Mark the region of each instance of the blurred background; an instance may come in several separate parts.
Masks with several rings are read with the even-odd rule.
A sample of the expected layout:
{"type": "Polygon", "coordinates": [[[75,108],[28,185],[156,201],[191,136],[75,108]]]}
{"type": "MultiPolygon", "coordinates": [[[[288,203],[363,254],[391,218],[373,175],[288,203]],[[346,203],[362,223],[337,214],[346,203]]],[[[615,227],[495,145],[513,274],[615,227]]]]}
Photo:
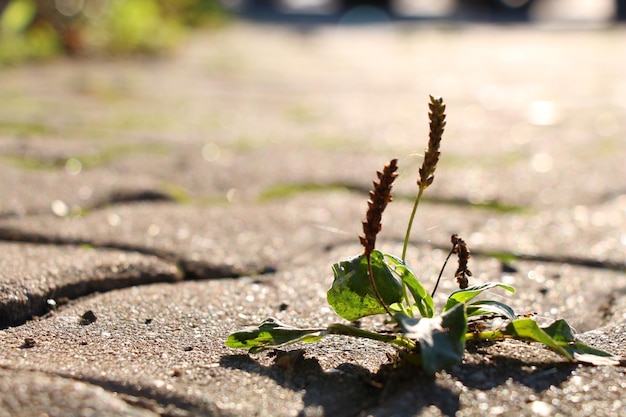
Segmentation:
{"type": "Polygon", "coordinates": [[[410,159],[396,187],[410,196],[427,126],[428,94],[444,96],[449,110],[444,147],[446,167],[438,177],[435,200],[506,210],[531,207],[566,207],[603,202],[626,191],[624,158],[626,129],[626,53],[625,0],[385,0],[0,0],[0,172],[11,200],[0,201],[0,215],[45,211],[51,200],[64,202],[54,214],[66,214],[97,206],[121,189],[158,191],[180,201],[255,201],[299,189],[305,190],[337,187],[368,188],[372,170],[393,156],[410,159]],[[32,192],[31,183],[56,192],[52,199],[32,192]]]}
{"type": "Polygon", "coordinates": [[[473,22],[485,22],[497,24],[523,23],[544,24],[565,24],[583,27],[605,25],[626,19],[626,0],[354,0],[183,0],[177,1],[155,0],[0,0],[0,65],[60,55],[102,55],[161,54],[176,46],[189,32],[199,28],[218,28],[236,20],[293,25],[306,29],[312,25],[371,24],[391,21],[409,24],[437,21],[454,23],[473,22]]]}

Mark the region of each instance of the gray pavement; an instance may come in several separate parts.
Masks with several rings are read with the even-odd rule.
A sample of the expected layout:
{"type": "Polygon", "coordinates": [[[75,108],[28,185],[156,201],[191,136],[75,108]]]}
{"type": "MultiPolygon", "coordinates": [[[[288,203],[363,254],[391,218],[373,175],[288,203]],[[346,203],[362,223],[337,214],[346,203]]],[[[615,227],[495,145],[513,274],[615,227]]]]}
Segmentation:
{"type": "MultiPolygon", "coordinates": [[[[305,32],[282,28],[236,24],[220,31],[198,34],[172,56],[156,60],[66,60],[0,69],[0,380],[0,415],[209,416],[462,416],[505,415],[626,416],[624,367],[571,365],[541,346],[513,341],[469,346],[462,364],[431,377],[414,370],[389,372],[387,354],[394,350],[374,342],[330,337],[318,343],[253,356],[223,346],[227,334],[271,316],[293,325],[320,326],[340,320],[325,303],[325,292],[332,282],[330,264],[361,252],[357,238],[373,174],[393,157],[401,158],[395,200],[388,208],[379,242],[381,249],[399,254],[427,132],[427,94],[443,95],[448,107],[448,123],[436,178],[418,212],[408,261],[429,289],[447,253],[450,233],[459,233],[470,245],[475,282],[501,280],[518,288],[506,301],[519,312],[535,312],[542,323],[562,317],[575,327],[582,341],[625,357],[626,351],[626,128],[626,35],[623,28],[579,32],[528,27],[461,26],[457,27],[403,26],[325,27],[305,32]]],[[[451,278],[442,282],[436,302],[456,286],[451,278]]]]}

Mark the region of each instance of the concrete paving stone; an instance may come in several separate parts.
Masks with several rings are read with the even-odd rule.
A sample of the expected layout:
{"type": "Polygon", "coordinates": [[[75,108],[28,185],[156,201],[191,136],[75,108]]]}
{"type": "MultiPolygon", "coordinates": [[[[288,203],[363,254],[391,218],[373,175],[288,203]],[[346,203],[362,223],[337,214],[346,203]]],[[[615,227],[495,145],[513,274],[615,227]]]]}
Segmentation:
{"type": "Polygon", "coordinates": [[[626,345],[625,341],[626,337],[626,317],[622,315],[621,319],[617,324],[613,323],[597,329],[591,330],[581,334],[580,337],[581,341],[603,350],[614,352],[619,355],[623,356],[626,351],[626,345]]]}
{"type": "MultiPolygon", "coordinates": [[[[245,273],[259,273],[268,268],[275,268],[279,265],[306,262],[310,256],[310,252],[319,250],[333,241],[337,234],[332,228],[338,229],[342,222],[332,216],[339,211],[336,205],[342,205],[347,200],[327,198],[321,203],[314,197],[309,196],[289,204],[281,201],[256,206],[219,204],[207,207],[187,206],[164,203],[117,205],[94,211],[83,217],[58,218],[46,215],[2,220],[2,235],[3,239],[67,243],[88,243],[92,245],[122,248],[152,253],[179,263],[188,275],[203,278],[230,276],[245,273]]],[[[354,223],[358,225],[359,218],[355,214],[354,223]]]]}
{"type": "MultiPolygon", "coordinates": [[[[45,215],[3,219],[0,223],[0,234],[4,239],[35,240],[67,242],[86,242],[94,245],[132,248],[195,261],[203,260],[200,253],[211,254],[209,264],[240,265],[235,269],[244,270],[246,265],[276,264],[306,252],[353,239],[360,233],[360,222],[366,211],[365,197],[359,193],[325,190],[318,192],[300,193],[288,199],[277,199],[256,206],[240,202],[227,205],[217,204],[205,206],[171,204],[167,203],[116,205],[75,217],[61,218],[45,215]],[[223,213],[226,206],[230,215],[225,220],[223,213]],[[249,241],[258,243],[244,246],[249,241]]],[[[512,214],[440,204],[423,204],[417,212],[411,242],[449,247],[450,234],[457,233],[476,251],[552,259],[558,261],[623,270],[624,263],[623,236],[625,232],[624,198],[617,198],[604,205],[560,210],[545,210],[535,214],[512,214]]],[[[384,217],[384,226],[381,238],[403,240],[412,204],[407,200],[397,200],[388,207],[384,217]]]]}
{"type": "MultiPolygon", "coordinates": [[[[79,177],[69,174],[63,170],[39,172],[17,168],[0,166],[1,175],[0,188],[3,198],[0,204],[0,217],[11,217],[35,214],[51,214],[63,216],[94,207],[102,206],[115,201],[117,196],[124,194],[128,196],[134,195],[135,200],[145,200],[146,191],[155,194],[159,191],[159,186],[151,179],[144,176],[135,176],[131,178],[120,178],[119,174],[111,170],[101,170],[97,172],[85,172],[79,177]]],[[[168,198],[165,194],[162,198],[168,198]]]]}
{"type": "Polygon", "coordinates": [[[243,204],[199,206],[164,203],[150,203],[112,206],[90,212],[84,216],[60,218],[54,216],[44,215],[5,219],[1,221],[2,239],[67,243],[86,243],[100,247],[116,247],[157,254],[179,263],[189,276],[204,278],[229,276],[245,273],[259,273],[268,268],[275,268],[280,265],[307,262],[312,254],[335,242],[338,236],[343,238],[345,225],[355,231],[349,238],[356,240],[361,217],[367,202],[344,193],[311,193],[288,201],[288,205],[283,199],[253,206],[243,204]]]}
{"type": "MultiPolygon", "coordinates": [[[[270,276],[144,285],[100,294],[62,307],[51,317],[0,331],[0,342],[5,348],[0,353],[0,365],[6,369],[39,371],[85,381],[119,394],[161,407],[173,404],[180,414],[241,416],[254,414],[283,416],[358,415],[483,415],[487,409],[532,416],[539,408],[574,416],[582,404],[591,404],[594,415],[610,416],[621,411],[621,392],[626,381],[624,368],[574,366],[540,346],[512,341],[471,345],[462,364],[432,378],[415,371],[376,375],[393,349],[373,342],[331,337],[310,345],[297,345],[275,356],[270,353],[248,356],[245,352],[226,348],[223,343],[228,333],[271,316],[296,326],[323,326],[338,319],[323,300],[331,279],[329,265],[345,248],[321,255],[309,265],[270,276]],[[79,325],[75,317],[90,309],[99,319],[90,325],[79,325]],[[24,347],[25,339],[32,339],[31,347],[24,347]]],[[[442,256],[426,249],[423,258],[442,256]]],[[[623,345],[619,345],[617,353],[624,354],[623,345]]]]}
{"type": "MultiPolygon", "coordinates": [[[[217,278],[284,270],[309,263],[311,259],[330,249],[356,244],[366,204],[361,195],[335,191],[319,193],[308,193],[287,199],[280,199],[259,205],[232,204],[228,206],[229,217],[224,218],[224,205],[204,207],[163,204],[116,205],[91,212],[82,217],[34,216],[3,220],[0,224],[0,236],[5,239],[94,245],[142,252],[156,255],[178,265],[187,278],[217,278]]],[[[525,290],[514,298],[520,313],[540,309],[537,313],[551,319],[563,314],[577,329],[589,330],[620,316],[622,311],[611,308],[624,297],[623,251],[601,242],[611,242],[619,247],[620,224],[571,226],[569,222],[581,217],[580,210],[562,211],[550,239],[545,238],[546,221],[553,221],[552,212],[543,212],[537,215],[504,215],[482,210],[423,204],[415,221],[412,237],[408,262],[424,280],[436,277],[450,246],[450,234],[456,233],[465,238],[475,255],[485,254],[493,257],[474,260],[472,269],[482,281],[501,280],[525,290]],[[438,254],[438,260],[425,263],[421,257],[428,246],[438,254]],[[517,227],[515,237],[507,240],[502,236],[511,234],[508,224],[517,227]],[[580,304],[587,305],[585,315],[578,314],[580,304]],[[590,255],[587,251],[588,246],[598,249],[590,255]],[[413,251],[419,258],[412,264],[413,251]],[[567,242],[559,241],[560,236],[566,236],[567,242]],[[512,272],[501,273],[513,267],[512,272]]],[[[399,256],[411,205],[403,200],[389,205],[379,239],[379,247],[399,256]]],[[[608,205],[600,218],[610,222],[612,214],[621,222],[621,203],[614,208],[608,205]]],[[[362,249],[356,246],[343,257],[359,254],[362,249]]]]}
{"type": "MultiPolygon", "coordinates": [[[[126,158],[111,166],[123,177],[150,175],[159,184],[176,184],[193,198],[208,196],[226,197],[229,193],[237,192],[238,198],[253,202],[275,187],[340,186],[368,189],[377,170],[394,157],[399,157],[400,175],[395,190],[401,195],[413,195],[421,159],[411,153],[421,153],[426,142],[424,130],[423,141],[416,140],[412,148],[399,150],[390,149],[381,151],[367,143],[342,146],[339,140],[334,147],[316,145],[314,141],[293,144],[286,140],[277,144],[269,143],[250,149],[240,149],[213,143],[189,144],[185,151],[168,159],[126,158]]],[[[511,156],[504,153],[477,159],[472,165],[467,158],[455,152],[455,147],[460,138],[452,136],[447,147],[452,153],[443,153],[441,166],[436,175],[436,186],[429,190],[428,197],[433,199],[482,204],[490,203],[523,208],[559,208],[602,203],[626,192],[626,185],[619,181],[604,184],[602,178],[626,176],[626,170],[622,163],[626,154],[626,149],[586,160],[582,159],[575,149],[570,156],[569,144],[561,142],[558,148],[544,151],[559,154],[560,158],[549,173],[533,173],[532,162],[534,154],[524,150],[515,155],[516,161],[510,161],[511,156]],[[585,180],[592,171],[594,180],[585,180]]]]}
{"type": "Polygon", "coordinates": [[[0,369],[0,417],[47,415],[53,417],[94,416],[112,416],[155,417],[161,415],[139,407],[135,407],[126,402],[116,394],[86,383],[45,373],[24,371],[15,371],[7,369],[0,369]]]}
{"type": "MultiPolygon", "coordinates": [[[[276,186],[347,186],[367,188],[376,170],[393,157],[399,157],[402,175],[398,182],[397,192],[412,195],[420,159],[408,154],[421,151],[426,141],[416,141],[412,149],[380,151],[373,147],[356,144],[349,149],[320,148],[313,143],[301,144],[283,143],[258,145],[252,149],[238,149],[236,145],[222,145],[207,141],[196,141],[160,154],[123,151],[102,166],[88,167],[75,171],[70,165],[41,171],[21,171],[14,167],[1,167],[5,172],[0,187],[5,187],[6,200],[0,208],[4,215],[50,211],[53,202],[61,201],[68,209],[88,208],[103,205],[116,190],[147,189],[164,193],[176,189],[191,199],[239,199],[254,201],[276,186]],[[48,190],[36,195],[32,189],[48,190]],[[271,160],[272,170],[266,169],[271,160]]],[[[624,154],[617,151],[582,160],[577,149],[568,152],[570,144],[561,142],[558,149],[542,149],[547,152],[559,153],[560,158],[549,173],[536,173],[532,168],[533,154],[521,149],[514,157],[504,154],[477,158],[472,166],[465,161],[473,159],[454,153],[459,138],[452,136],[449,147],[453,153],[444,152],[440,169],[437,173],[437,185],[429,191],[429,198],[482,204],[495,203],[503,206],[540,207],[564,207],[601,203],[624,192],[624,185],[619,181],[603,181],[602,178],[622,177],[624,154]],[[591,180],[586,179],[593,172],[591,180]]],[[[82,154],[65,159],[80,162],[82,154]]],[[[50,156],[41,158],[56,159],[54,147],[50,156]]],[[[70,140],[68,152],[74,147],[70,140]]],[[[157,142],[154,146],[165,146],[157,142]]]]}
{"type": "MultiPolygon", "coordinates": [[[[278,186],[345,185],[367,188],[376,171],[393,157],[399,157],[402,176],[398,179],[397,190],[402,194],[413,194],[421,158],[414,153],[421,153],[426,143],[426,125],[422,125],[423,132],[408,145],[395,147],[391,144],[376,145],[376,136],[355,141],[304,138],[298,141],[288,138],[261,141],[252,145],[229,144],[207,138],[186,143],[167,158],[126,158],[115,161],[111,166],[121,177],[150,176],[159,184],[175,184],[195,198],[206,196],[226,196],[228,192],[236,191],[240,198],[254,201],[268,189],[278,186]],[[269,161],[273,169],[267,169],[269,161]]],[[[567,139],[556,138],[534,151],[524,148],[516,150],[504,149],[499,152],[493,151],[494,145],[484,145],[493,154],[481,155],[463,155],[464,142],[469,140],[452,133],[444,139],[441,167],[437,173],[437,186],[429,190],[429,196],[435,199],[468,201],[477,204],[494,202],[503,205],[527,207],[565,207],[603,202],[626,191],[621,181],[602,181],[602,178],[621,177],[625,149],[619,143],[612,152],[605,152],[602,144],[592,137],[582,144],[572,144],[567,139]],[[533,167],[542,156],[558,153],[559,158],[551,162],[550,172],[537,172],[533,167]],[[583,158],[591,153],[596,153],[593,158],[583,158]]]]}
{"type": "Polygon", "coordinates": [[[564,262],[568,256],[574,262],[587,260],[588,264],[626,272],[626,195],[611,199],[603,204],[580,205],[565,209],[544,210],[535,215],[523,217],[507,215],[499,216],[488,223],[485,228],[468,237],[469,241],[486,251],[508,250],[512,253],[521,253],[529,255],[542,255],[556,259],[563,257],[564,262]]]}
{"type": "Polygon", "coordinates": [[[176,281],[182,278],[175,265],[152,256],[124,251],[60,245],[44,245],[0,242],[0,327],[16,324],[53,310],[58,306],[75,298],[109,290],[145,283],[165,281],[176,281]]]}
{"type": "MultiPolygon", "coordinates": [[[[545,209],[533,215],[498,213],[494,210],[484,228],[468,230],[472,235],[465,234],[466,239],[477,249],[493,251],[506,251],[528,255],[563,256],[584,259],[594,258],[599,263],[604,262],[618,268],[626,263],[624,244],[626,222],[623,196],[618,196],[599,204],[578,205],[572,208],[545,209]],[[543,239],[547,230],[552,239],[543,239]]],[[[97,172],[87,173],[79,180],[74,176],[59,173],[49,176],[12,171],[2,183],[11,188],[7,200],[5,214],[36,212],[51,213],[63,216],[82,209],[128,200],[161,200],[170,198],[163,186],[170,171],[159,166],[159,161],[152,161],[153,171],[167,173],[158,179],[138,173],[128,177],[137,179],[127,183],[121,176],[104,174],[104,179],[97,172]],[[31,186],[14,188],[15,180],[31,186]],[[40,188],[44,191],[35,193],[31,190],[40,188]]],[[[357,178],[373,178],[374,167],[369,174],[362,170],[341,175],[333,171],[330,165],[316,174],[304,174],[309,168],[298,170],[297,166],[303,166],[306,161],[296,158],[285,166],[277,165],[274,174],[262,175],[264,167],[251,168],[247,173],[224,171],[219,175],[208,175],[204,185],[197,185],[198,181],[187,181],[196,195],[222,195],[222,201],[229,199],[233,202],[250,203],[275,185],[286,185],[285,194],[302,192],[297,184],[304,184],[309,187],[315,184],[355,187],[365,190],[372,185],[357,178]],[[289,179],[281,183],[282,177],[289,179]]],[[[407,184],[406,180],[398,185],[397,192],[399,196],[410,196],[414,191],[414,184],[407,184]]],[[[418,222],[423,216],[426,222],[433,222],[433,214],[418,212],[418,222]]],[[[438,199],[439,182],[426,197],[438,199]]],[[[402,205],[402,210],[411,211],[397,199],[394,206],[402,205]]],[[[455,228],[454,232],[460,234],[468,229],[455,228]]],[[[356,166],[358,157],[352,156],[352,162],[356,166]]],[[[138,170],[145,168],[148,164],[138,165],[138,170]]],[[[454,224],[450,215],[446,223],[454,224]]],[[[184,182],[185,173],[181,173],[180,179],[184,182]]],[[[425,227],[440,227],[438,223],[425,227]]]]}
{"type": "MultiPolygon", "coordinates": [[[[257,270],[303,259],[309,251],[318,252],[326,247],[356,240],[365,209],[365,198],[359,194],[336,191],[323,191],[279,199],[260,205],[237,204],[202,207],[170,204],[146,204],[118,205],[91,212],[82,217],[59,218],[45,215],[4,220],[0,230],[5,238],[17,237],[22,239],[79,243],[85,242],[98,246],[115,246],[156,253],[185,263],[189,271],[204,264],[215,267],[233,265],[237,271],[257,270]],[[222,220],[225,206],[229,209],[230,220],[222,220]],[[242,248],[241,243],[257,241],[242,248]]],[[[606,262],[608,267],[616,269],[623,263],[622,236],[624,227],[624,198],[618,198],[605,205],[593,207],[577,207],[571,210],[546,210],[536,214],[504,214],[493,211],[424,203],[420,208],[415,221],[412,242],[448,248],[451,233],[457,233],[466,239],[471,249],[479,253],[509,253],[527,257],[542,256],[556,263],[580,262],[597,262],[600,267],[606,262]],[[545,238],[546,230],[550,230],[550,239],[545,238]]],[[[402,241],[412,203],[404,200],[397,200],[386,209],[381,239],[402,241]]]]}
{"type": "Polygon", "coordinates": [[[119,292],[111,292],[83,300],[74,305],[64,307],[49,319],[30,322],[22,326],[2,330],[2,346],[11,347],[3,351],[1,363],[15,369],[31,368],[87,380],[94,384],[113,387],[129,395],[146,397],[159,402],[184,402],[201,414],[213,415],[295,415],[302,411],[307,415],[322,415],[324,407],[339,407],[332,404],[340,398],[348,399],[343,405],[349,408],[336,415],[352,415],[368,397],[371,387],[360,381],[359,374],[368,374],[367,368],[375,368],[388,349],[366,356],[362,353],[373,345],[356,341],[326,344],[327,362],[338,365],[350,359],[355,365],[345,365],[346,371],[326,374],[314,360],[306,364],[308,374],[288,376],[283,368],[272,366],[273,358],[263,355],[260,363],[223,346],[226,334],[246,324],[250,324],[267,315],[286,318],[286,313],[281,312],[281,304],[288,304],[287,311],[321,313],[313,320],[301,319],[301,324],[316,325],[326,322],[331,310],[320,305],[323,285],[316,272],[308,268],[308,272],[299,270],[285,274],[282,281],[257,282],[254,278],[214,280],[191,282],[181,287],[156,285],[135,287],[119,292]],[[92,310],[98,317],[97,322],[82,327],[72,318],[84,310],[92,310]],[[24,338],[33,338],[37,343],[31,349],[21,348],[24,338]],[[59,355],[70,359],[54,363],[48,361],[59,355]],[[354,386],[340,387],[347,381],[354,381],[354,386]],[[216,406],[222,413],[212,414],[216,406]],[[305,390],[311,385],[312,393],[305,390]],[[277,403],[284,405],[276,410],[277,403]]]}
{"type": "MultiPolygon", "coordinates": [[[[431,245],[444,248],[450,247],[450,237],[454,232],[466,241],[470,249],[477,253],[509,255],[523,259],[536,258],[543,261],[578,264],[622,271],[626,270],[626,198],[618,197],[603,204],[525,212],[502,212],[496,209],[482,209],[475,207],[456,207],[445,204],[422,204],[417,210],[410,242],[431,245]]],[[[407,200],[396,200],[387,207],[383,217],[383,230],[380,234],[381,238],[392,239],[403,241],[412,204],[407,200]]]]}

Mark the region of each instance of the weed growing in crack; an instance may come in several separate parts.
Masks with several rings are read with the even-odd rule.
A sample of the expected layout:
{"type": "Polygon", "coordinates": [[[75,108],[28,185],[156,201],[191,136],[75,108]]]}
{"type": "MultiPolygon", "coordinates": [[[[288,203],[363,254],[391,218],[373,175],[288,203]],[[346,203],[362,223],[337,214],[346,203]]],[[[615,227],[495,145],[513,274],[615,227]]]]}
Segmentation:
{"type": "Polygon", "coordinates": [[[381,229],[382,214],[388,203],[392,201],[391,191],[393,182],[397,175],[397,160],[393,159],[379,172],[369,199],[366,218],[363,222],[363,235],[358,238],[365,249],[361,254],[333,265],[334,281],[327,293],[327,301],[338,315],[351,322],[373,315],[387,314],[389,327],[385,332],[368,331],[352,325],[334,323],[325,328],[297,328],[286,325],[270,317],[257,326],[232,333],[225,342],[228,347],[249,349],[250,354],[299,342],[314,342],[330,334],[366,338],[388,343],[397,347],[401,358],[424,369],[429,374],[461,363],[467,340],[488,340],[495,341],[510,338],[541,343],[574,363],[625,365],[626,360],[586,345],[576,340],[573,330],[564,320],[558,320],[543,328],[530,317],[516,314],[510,306],[495,300],[474,301],[475,297],[487,290],[498,288],[511,292],[515,291],[513,287],[497,282],[468,285],[472,274],[468,267],[470,252],[465,241],[455,234],[451,238],[452,247],[431,294],[427,291],[405,262],[411,229],[417,208],[424,192],[433,182],[440,154],[439,149],[445,125],[445,106],[442,99],[430,96],[430,136],[423,163],[419,170],[418,191],[408,224],[401,258],[375,250],[376,238],[381,229]],[[458,265],[455,275],[459,289],[451,293],[442,309],[436,314],[433,299],[448,259],[453,255],[458,257],[458,265]],[[505,322],[496,326],[495,321],[505,322]]]}

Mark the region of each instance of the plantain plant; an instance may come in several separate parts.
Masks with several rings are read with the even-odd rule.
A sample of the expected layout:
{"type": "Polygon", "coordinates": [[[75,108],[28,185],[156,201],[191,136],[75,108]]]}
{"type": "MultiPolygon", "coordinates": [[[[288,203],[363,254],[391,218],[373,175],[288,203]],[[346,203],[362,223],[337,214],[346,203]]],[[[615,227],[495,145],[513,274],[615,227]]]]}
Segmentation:
{"type": "Polygon", "coordinates": [[[389,328],[383,332],[369,331],[352,324],[334,323],[324,328],[297,328],[282,323],[273,318],[266,319],[260,325],[232,333],[225,342],[228,347],[248,349],[251,354],[299,342],[314,342],[330,334],[371,339],[391,344],[398,348],[399,356],[431,373],[453,366],[462,361],[467,340],[501,340],[510,338],[541,343],[571,361],[593,364],[624,364],[624,359],[586,345],[576,340],[573,330],[564,320],[558,320],[545,327],[540,326],[532,317],[517,315],[510,306],[495,300],[473,300],[482,292],[496,288],[513,293],[515,288],[500,282],[488,282],[470,286],[469,279],[472,275],[468,267],[470,252],[464,240],[453,234],[451,238],[452,246],[433,290],[429,294],[405,261],[412,225],[420,201],[424,192],[433,182],[440,154],[439,150],[445,126],[445,106],[442,99],[431,96],[429,104],[430,134],[422,165],[419,170],[418,190],[408,223],[401,258],[375,249],[376,238],[381,229],[382,214],[388,203],[392,201],[392,185],[397,175],[397,159],[393,159],[377,174],[378,180],[373,182],[365,220],[362,221],[363,233],[359,238],[364,250],[360,255],[332,264],[334,281],[327,293],[327,302],[339,316],[350,322],[372,315],[387,315],[389,328]],[[433,299],[447,261],[453,254],[458,258],[458,267],[454,275],[460,288],[449,295],[443,308],[437,311],[433,299]]]}

